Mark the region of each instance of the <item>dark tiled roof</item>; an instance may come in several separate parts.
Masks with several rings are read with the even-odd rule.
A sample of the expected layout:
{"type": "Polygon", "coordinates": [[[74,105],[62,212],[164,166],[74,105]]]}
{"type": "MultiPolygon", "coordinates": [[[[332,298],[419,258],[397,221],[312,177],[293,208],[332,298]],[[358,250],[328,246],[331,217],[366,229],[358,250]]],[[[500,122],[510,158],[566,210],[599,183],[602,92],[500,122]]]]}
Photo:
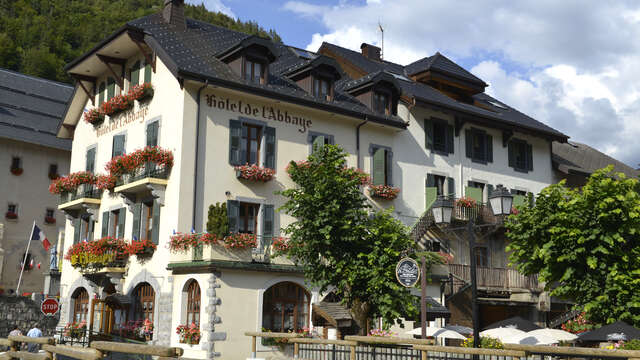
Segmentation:
{"type": "Polygon", "coordinates": [[[351,320],[352,316],[348,308],[344,305],[338,302],[327,302],[323,301],[318,303],[314,304],[314,307],[320,308],[324,312],[329,315],[335,320],[351,320]]]}
{"type": "Polygon", "coordinates": [[[438,52],[435,55],[421,59],[404,67],[405,72],[407,75],[411,75],[430,70],[438,71],[455,77],[463,80],[482,85],[486,85],[485,82],[468,71],[455,63],[443,55],[438,52]]]}
{"type": "Polygon", "coordinates": [[[142,18],[131,21],[127,25],[141,30],[152,37],[150,44],[158,53],[174,75],[188,76],[219,81],[230,86],[241,86],[243,90],[250,91],[269,96],[285,96],[293,100],[300,101],[309,106],[320,106],[330,111],[342,112],[351,115],[367,115],[374,121],[384,122],[397,127],[406,127],[405,123],[396,117],[384,117],[374,113],[356,99],[347,94],[337,92],[331,101],[316,98],[297,86],[298,85],[281,74],[299,63],[307,63],[308,59],[298,56],[292,48],[278,43],[273,43],[276,59],[269,65],[269,78],[266,84],[254,84],[246,81],[232,71],[228,65],[217,59],[216,55],[246,39],[248,35],[199,21],[187,19],[187,31],[176,30],[166,23],[160,14],[153,14],[142,18]]]}
{"type": "Polygon", "coordinates": [[[635,178],[639,176],[640,172],[625,164],[585,144],[575,142],[563,143],[553,142],[552,147],[552,157],[555,168],[562,172],[567,173],[571,171],[575,171],[586,174],[590,174],[609,165],[614,165],[614,172],[621,172],[630,177],[635,178]]]}
{"type": "Polygon", "coordinates": [[[71,151],[71,140],[56,138],[57,129],[74,88],[68,85],[26,75],[3,69],[0,69],[0,137],[12,139],[64,150],[71,151]]]}
{"type": "MultiPolygon", "coordinates": [[[[426,84],[413,81],[407,78],[407,74],[415,73],[417,68],[423,68],[433,67],[458,77],[463,77],[484,84],[483,81],[439,53],[430,57],[424,58],[406,66],[385,62],[372,61],[358,52],[328,43],[323,43],[320,50],[325,49],[334,54],[341,57],[366,73],[363,81],[381,71],[396,74],[396,79],[402,90],[402,94],[430,104],[444,107],[474,117],[474,116],[508,125],[524,128],[549,135],[559,139],[567,139],[566,135],[512,108],[484,93],[474,94],[473,99],[481,103],[491,110],[458,101],[448,96],[426,84]]],[[[343,79],[339,85],[344,86],[348,83],[349,79],[343,79]]]]}

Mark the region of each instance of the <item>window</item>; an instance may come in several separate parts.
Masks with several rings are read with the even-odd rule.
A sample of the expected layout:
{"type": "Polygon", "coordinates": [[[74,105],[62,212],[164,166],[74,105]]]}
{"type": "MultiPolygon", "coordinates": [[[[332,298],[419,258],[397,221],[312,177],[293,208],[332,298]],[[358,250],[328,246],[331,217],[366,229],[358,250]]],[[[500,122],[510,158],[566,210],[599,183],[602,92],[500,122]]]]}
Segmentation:
{"type": "Polygon", "coordinates": [[[291,282],[283,282],[274,285],[265,291],[263,299],[263,320],[262,327],[268,330],[276,332],[297,332],[309,326],[309,311],[310,295],[303,287],[291,282]]]}
{"type": "Polygon", "coordinates": [[[533,171],[533,166],[532,145],[528,144],[526,141],[517,139],[510,139],[508,146],[508,166],[514,168],[515,171],[523,172],[533,171]]]}
{"type": "Polygon", "coordinates": [[[29,270],[30,268],[30,266],[33,260],[31,253],[30,253],[26,252],[28,253],[23,253],[22,257],[20,258],[21,260],[20,266],[24,266],[24,270],[29,270]]]}
{"type": "Polygon", "coordinates": [[[9,205],[8,203],[7,211],[8,213],[12,213],[17,214],[17,204],[11,203],[9,205]]]}
{"type": "Polygon", "coordinates": [[[130,70],[130,88],[132,88],[137,85],[139,84],[139,79],[140,65],[141,65],[140,61],[136,61],[130,70]]]}
{"type": "Polygon", "coordinates": [[[47,208],[49,209],[46,209],[45,213],[45,217],[49,218],[53,218],[54,216],[54,209],[47,208]]]}
{"type": "Polygon", "coordinates": [[[144,82],[147,83],[151,83],[152,71],[152,65],[150,64],[145,63],[144,70],[144,82]]]}
{"type": "Polygon", "coordinates": [[[427,174],[425,195],[426,197],[426,209],[429,209],[437,199],[440,196],[446,196],[451,198],[455,198],[455,183],[453,178],[439,175],[431,174],[427,174]]]}
{"type": "Polygon", "coordinates": [[[370,153],[372,156],[372,179],[373,185],[392,185],[392,157],[393,155],[390,148],[373,145],[370,148],[370,153]]]}
{"type": "Polygon", "coordinates": [[[489,267],[488,254],[488,250],[486,247],[480,246],[476,246],[475,250],[474,251],[476,259],[476,265],[479,267],[489,267]]]}
{"type": "Polygon", "coordinates": [[[384,92],[375,91],[373,95],[373,110],[378,113],[388,115],[390,115],[390,109],[391,107],[389,94],[384,92]]]}
{"type": "Polygon", "coordinates": [[[58,165],[56,164],[50,164],[49,167],[48,174],[50,178],[52,177],[56,177],[58,174],[58,165]]]}
{"type": "Polygon", "coordinates": [[[493,161],[492,146],[492,137],[482,130],[472,128],[472,129],[465,131],[466,156],[476,162],[485,164],[493,161]]]}
{"type": "Polygon", "coordinates": [[[259,235],[259,239],[268,239],[269,242],[274,235],[274,206],[270,204],[265,204],[261,205],[256,203],[244,202],[233,200],[227,200],[227,213],[230,233],[243,233],[259,235]],[[259,230],[259,226],[260,222],[262,226],[259,230]]]}
{"type": "Polygon", "coordinates": [[[155,122],[148,123],[146,129],[146,146],[154,147],[158,145],[158,139],[159,121],[153,121],[155,122]]]}
{"type": "Polygon", "coordinates": [[[94,229],[95,225],[95,221],[91,215],[87,214],[80,216],[73,221],[74,231],[74,245],[82,241],[89,241],[93,240],[94,229]]]}
{"type": "Polygon", "coordinates": [[[313,132],[309,132],[308,139],[310,146],[310,153],[311,153],[325,145],[334,144],[334,137],[331,135],[322,134],[313,132]]]}
{"type": "Polygon", "coordinates": [[[240,233],[257,234],[257,227],[259,208],[259,204],[250,203],[246,203],[240,202],[239,215],[238,232],[240,233]]]}
{"type": "Polygon", "coordinates": [[[105,101],[105,95],[106,87],[105,82],[101,82],[99,86],[98,99],[98,106],[101,106],[105,101]]]}
{"type": "Polygon", "coordinates": [[[201,295],[201,291],[197,281],[191,279],[188,283],[186,291],[187,295],[186,318],[186,324],[191,324],[193,323],[199,326],[200,314],[201,295]]]}
{"type": "Polygon", "coordinates": [[[21,169],[22,167],[22,162],[20,157],[12,157],[11,168],[12,169],[21,169]]]}
{"type": "Polygon", "coordinates": [[[113,136],[112,154],[112,158],[126,154],[125,153],[125,141],[126,137],[123,133],[122,135],[117,135],[113,136]]]}
{"type": "Polygon", "coordinates": [[[121,208],[116,210],[103,212],[102,219],[102,237],[111,236],[119,238],[124,238],[124,232],[126,215],[125,208],[121,208]]]}
{"type": "Polygon", "coordinates": [[[147,319],[153,322],[154,318],[154,311],[155,293],[151,285],[145,282],[140,284],[135,288],[134,293],[134,320],[138,320],[143,321],[147,319]]]}
{"type": "Polygon", "coordinates": [[[425,119],[425,131],[426,143],[425,141],[426,148],[439,154],[443,155],[447,155],[450,153],[454,153],[454,143],[453,139],[454,135],[454,131],[453,126],[449,125],[446,121],[438,119],[425,119]]]}
{"type": "Polygon", "coordinates": [[[86,153],[86,171],[93,173],[95,169],[95,164],[96,148],[94,147],[89,149],[88,149],[86,153]]]}
{"type": "Polygon", "coordinates": [[[527,191],[514,189],[511,189],[510,192],[513,196],[512,206],[514,207],[526,205],[528,204],[528,195],[527,191]]]}
{"type": "Polygon", "coordinates": [[[263,64],[257,61],[249,59],[245,59],[244,64],[244,79],[250,82],[258,84],[263,83],[263,64]]]}
{"type": "Polygon", "coordinates": [[[72,297],[74,304],[73,309],[73,322],[79,323],[83,321],[88,322],[88,318],[87,318],[89,306],[89,295],[87,291],[83,288],[78,288],[73,293],[72,297]]]}
{"type": "Polygon", "coordinates": [[[313,77],[313,93],[316,97],[329,100],[331,97],[331,81],[326,78],[318,77],[313,77]]]}
{"type": "Polygon", "coordinates": [[[275,128],[265,126],[259,123],[237,120],[230,120],[229,161],[231,165],[237,165],[254,164],[268,168],[275,169],[276,135],[275,128]]]}
{"type": "Polygon", "coordinates": [[[158,245],[159,237],[160,211],[160,206],[158,202],[152,199],[148,200],[139,202],[134,205],[133,214],[133,229],[132,238],[136,240],[149,240],[158,245]]]}
{"type": "Polygon", "coordinates": [[[111,77],[110,76],[107,80],[107,97],[106,99],[107,101],[111,99],[115,96],[115,80],[111,77]]]}

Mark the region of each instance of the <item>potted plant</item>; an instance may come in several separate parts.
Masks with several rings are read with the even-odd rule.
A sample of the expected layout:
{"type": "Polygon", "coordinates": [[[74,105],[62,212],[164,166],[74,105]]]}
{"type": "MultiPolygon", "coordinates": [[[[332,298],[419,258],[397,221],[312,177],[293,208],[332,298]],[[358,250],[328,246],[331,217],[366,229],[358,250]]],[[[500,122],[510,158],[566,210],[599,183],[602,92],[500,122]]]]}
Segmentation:
{"type": "Polygon", "coordinates": [[[85,122],[91,124],[95,126],[97,126],[103,122],[105,118],[105,113],[100,109],[95,108],[85,112],[83,117],[85,122]]]}
{"type": "Polygon", "coordinates": [[[199,326],[192,322],[190,325],[180,325],[176,328],[176,332],[180,337],[180,343],[183,343],[191,345],[198,345],[201,337],[199,326]]]}
{"type": "Polygon", "coordinates": [[[86,329],[86,323],[84,320],[78,323],[76,322],[69,323],[65,326],[64,331],[64,336],[69,337],[73,339],[80,339],[84,336],[86,329]]]}
{"type": "Polygon", "coordinates": [[[11,173],[16,176],[20,176],[23,172],[23,169],[20,167],[11,167],[10,170],[11,173]]]}
{"type": "Polygon", "coordinates": [[[152,242],[153,241],[147,240],[141,240],[139,241],[133,240],[128,248],[129,255],[135,255],[139,259],[145,259],[151,257],[156,249],[157,249],[157,245],[152,242]]]}
{"type": "Polygon", "coordinates": [[[246,163],[245,165],[235,166],[236,176],[239,179],[243,179],[247,180],[254,181],[266,182],[272,180],[275,173],[275,169],[265,168],[261,167],[255,164],[250,165],[246,163]]]}
{"type": "Polygon", "coordinates": [[[455,218],[465,221],[473,217],[474,219],[477,215],[476,206],[476,200],[470,197],[464,197],[460,198],[455,201],[455,209],[454,213],[455,218]]]}
{"type": "Polygon", "coordinates": [[[44,220],[45,224],[55,224],[56,222],[56,221],[55,217],[49,216],[45,216],[44,220]]]}
{"type": "Polygon", "coordinates": [[[371,197],[383,200],[391,200],[395,199],[398,195],[401,189],[387,185],[369,185],[369,192],[371,197]]]}
{"type": "Polygon", "coordinates": [[[8,211],[5,214],[5,218],[11,220],[16,220],[18,218],[18,214],[16,212],[8,211]]]}
{"type": "Polygon", "coordinates": [[[152,98],[154,94],[154,89],[151,83],[144,83],[135,86],[130,90],[128,94],[131,99],[138,100],[139,102],[143,102],[148,100],[152,98]]]}

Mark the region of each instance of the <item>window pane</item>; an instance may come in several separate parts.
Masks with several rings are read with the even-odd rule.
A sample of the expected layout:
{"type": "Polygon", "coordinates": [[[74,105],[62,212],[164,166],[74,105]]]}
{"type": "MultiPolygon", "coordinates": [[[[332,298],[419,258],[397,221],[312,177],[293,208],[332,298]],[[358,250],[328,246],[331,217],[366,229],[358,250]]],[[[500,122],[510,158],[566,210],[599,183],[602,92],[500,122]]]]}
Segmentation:
{"type": "Polygon", "coordinates": [[[433,127],[433,145],[435,150],[440,151],[446,152],[446,126],[443,124],[434,122],[433,127]]]}
{"type": "Polygon", "coordinates": [[[247,60],[245,61],[244,78],[247,80],[251,80],[252,66],[252,62],[247,60]]]}
{"type": "Polygon", "coordinates": [[[252,64],[254,64],[253,80],[255,83],[259,83],[261,78],[262,72],[262,64],[257,62],[256,62],[252,64]]]}

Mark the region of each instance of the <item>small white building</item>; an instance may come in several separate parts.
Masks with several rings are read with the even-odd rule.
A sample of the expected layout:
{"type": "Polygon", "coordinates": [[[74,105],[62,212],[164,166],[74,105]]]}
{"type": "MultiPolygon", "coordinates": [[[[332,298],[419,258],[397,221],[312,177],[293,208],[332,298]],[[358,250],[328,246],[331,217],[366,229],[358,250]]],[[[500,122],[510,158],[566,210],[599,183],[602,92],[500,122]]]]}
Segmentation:
{"type": "MultiPolygon", "coordinates": [[[[150,341],[184,348],[186,357],[238,359],[247,357],[251,340],[243,332],[265,328],[275,331],[298,330],[312,325],[312,306],[324,298],[306,283],[299,268],[283,257],[270,256],[270,244],[293,219],[277,211],[285,199],[273,193],[294,185],[284,171],[289,161],[305,160],[314,144],[339,144],[349,153],[348,162],[371,174],[375,185],[397,186],[401,191],[395,200],[371,199],[371,203],[381,208],[394,207],[396,216],[408,225],[416,223],[438,195],[469,196],[485,202],[492,185],[503,184],[522,193],[537,192],[552,182],[551,140],[566,140],[566,136],[483,94],[485,83],[464,78],[472,75],[458,67],[441,82],[476,94],[459,102],[426,82],[417,81],[402,66],[377,60],[382,67],[360,76],[322,49],[316,54],[183,17],[183,0],[166,0],[163,12],[129,22],[90,51],[67,66],[67,71],[78,83],[57,136],[73,140],[71,172],[85,171],[106,175],[105,166],[124,155],[128,162],[138,149],[157,146],[172,153],[172,165],[158,166],[145,159],[133,174],[120,177],[111,189],[101,190],[88,185],[63,198],[59,207],[69,215],[63,249],[81,249],[82,239],[97,240],[108,236],[128,240],[147,240],[158,247],[152,253],[138,256],[79,255],[64,261],[62,277],[63,306],[60,325],[85,319],[94,331],[118,334],[127,320],[150,320],[154,326],[150,341]],[[170,251],[171,236],[193,232],[200,234],[214,223],[225,222],[239,245],[187,246],[187,252],[170,251]],[[240,179],[233,166],[251,164],[275,170],[274,178],[266,182],[240,179]],[[196,322],[203,336],[197,345],[182,344],[176,327],[196,322]],[[117,98],[145,82],[153,85],[153,97],[128,101],[117,98]],[[84,107],[112,113],[102,119],[98,116],[85,121],[84,107]],[[227,216],[221,217],[215,204],[225,204],[227,216]],[[125,108],[114,113],[112,106],[125,108]]],[[[427,294],[442,303],[440,280],[447,277],[445,273],[434,277],[427,294]]],[[[440,79],[431,69],[432,81],[440,79]]],[[[458,66],[446,59],[446,66],[458,66]]]]}

